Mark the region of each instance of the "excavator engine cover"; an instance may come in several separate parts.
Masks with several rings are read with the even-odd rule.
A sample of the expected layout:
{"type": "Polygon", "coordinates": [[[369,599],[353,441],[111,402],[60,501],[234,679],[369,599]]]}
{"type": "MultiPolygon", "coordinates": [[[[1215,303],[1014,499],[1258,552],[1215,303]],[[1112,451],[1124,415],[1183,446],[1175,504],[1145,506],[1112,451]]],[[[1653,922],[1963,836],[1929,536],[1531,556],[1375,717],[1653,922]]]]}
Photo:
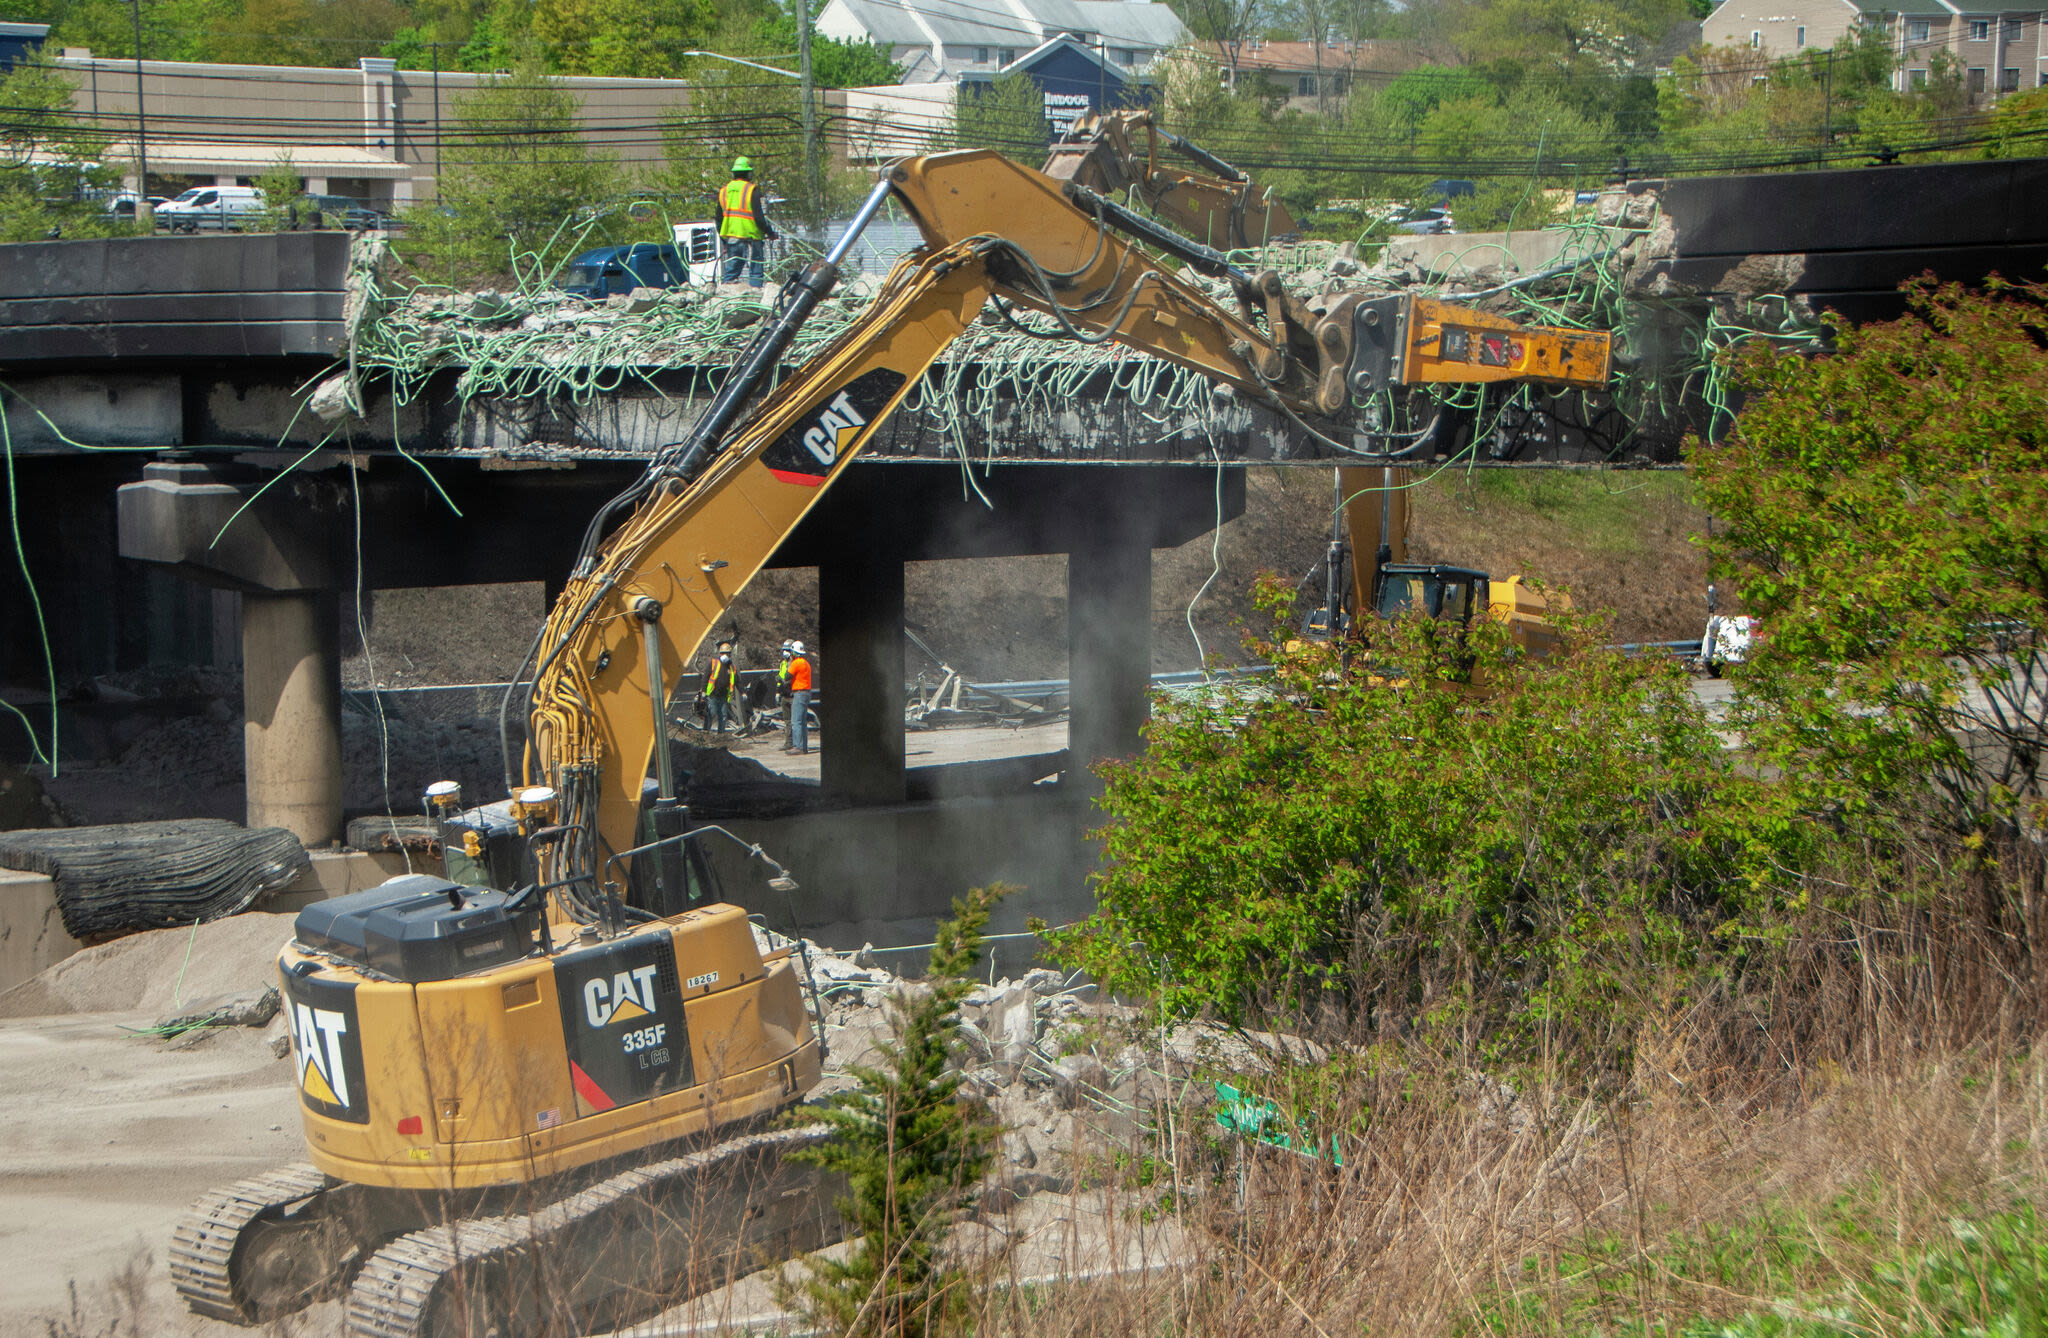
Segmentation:
{"type": "Polygon", "coordinates": [[[400,981],[412,983],[445,980],[518,960],[534,953],[539,911],[512,909],[506,893],[471,887],[426,874],[396,877],[375,888],[316,903],[303,909],[295,919],[294,938],[304,947],[400,981]]]}

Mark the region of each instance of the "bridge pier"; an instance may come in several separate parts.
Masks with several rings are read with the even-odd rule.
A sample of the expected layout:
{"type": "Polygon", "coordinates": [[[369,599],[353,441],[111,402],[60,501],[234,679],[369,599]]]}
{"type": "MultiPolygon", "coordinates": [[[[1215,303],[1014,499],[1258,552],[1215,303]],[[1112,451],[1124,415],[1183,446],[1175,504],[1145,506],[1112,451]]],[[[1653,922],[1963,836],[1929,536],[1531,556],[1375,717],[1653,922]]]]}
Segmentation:
{"type": "Polygon", "coordinates": [[[1079,537],[1068,558],[1069,756],[1073,759],[1067,783],[1092,794],[1102,787],[1088,767],[1100,760],[1131,756],[1141,749],[1141,731],[1147,718],[1151,663],[1151,534],[1128,526],[1079,537]]]}
{"type": "Polygon", "coordinates": [[[332,590],[242,594],[245,789],[247,826],[284,826],[311,848],[339,838],[343,830],[343,795],[338,596],[332,590]]]}
{"type": "Polygon", "coordinates": [[[901,803],[906,797],[903,691],[905,585],[904,562],[869,545],[855,545],[822,559],[819,566],[819,593],[821,720],[824,730],[821,776],[824,787],[861,802],[901,803]]]}

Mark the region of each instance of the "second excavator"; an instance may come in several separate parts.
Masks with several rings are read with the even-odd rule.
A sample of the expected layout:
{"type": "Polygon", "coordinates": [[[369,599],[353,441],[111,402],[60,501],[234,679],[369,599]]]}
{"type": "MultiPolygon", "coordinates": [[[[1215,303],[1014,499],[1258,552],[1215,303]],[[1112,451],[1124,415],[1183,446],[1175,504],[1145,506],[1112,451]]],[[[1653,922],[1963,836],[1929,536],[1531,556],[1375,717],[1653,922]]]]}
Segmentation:
{"type": "Polygon", "coordinates": [[[589,521],[576,563],[507,699],[508,790],[492,826],[439,792],[451,877],[415,875],[305,910],[279,963],[310,1161],[206,1195],[175,1233],[172,1278],[194,1311],[244,1323],[263,1322],[338,1290],[354,1338],[576,1332],[619,1322],[833,1235],[829,1188],[785,1156],[822,1134],[772,1121],[804,1100],[821,1073],[821,1035],[805,997],[801,952],[719,899],[701,845],[717,833],[690,827],[669,761],[664,710],[678,668],[945,349],[992,306],[997,318],[1046,337],[1124,343],[1224,383],[1311,433],[1351,443],[1350,405],[1391,387],[1448,379],[1600,384],[1610,356],[1605,335],[1525,329],[1493,317],[1404,298],[1353,298],[1312,316],[1270,271],[1256,275],[1078,183],[1057,181],[984,150],[909,159],[890,165],[832,252],[794,279],[686,438],[656,453],[639,479],[589,521]],[[866,311],[802,366],[781,366],[792,339],[830,292],[859,231],[891,200],[916,222],[925,242],[895,267],[866,311]],[[1184,267],[1226,282],[1235,303],[1222,305],[1179,272],[1184,267]]]}

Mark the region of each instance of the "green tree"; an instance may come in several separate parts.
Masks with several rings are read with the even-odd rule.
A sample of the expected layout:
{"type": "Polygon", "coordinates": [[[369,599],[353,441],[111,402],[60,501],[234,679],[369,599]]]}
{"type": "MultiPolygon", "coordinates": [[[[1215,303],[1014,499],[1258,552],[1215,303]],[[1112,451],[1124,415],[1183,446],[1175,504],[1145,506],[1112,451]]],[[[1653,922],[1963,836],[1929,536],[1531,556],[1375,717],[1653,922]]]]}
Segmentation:
{"type": "Polygon", "coordinates": [[[1425,65],[1398,75],[1378,95],[1380,103],[1398,119],[1415,125],[1444,102],[1493,101],[1498,91],[1483,78],[1467,69],[1425,65]]]}
{"type": "MultiPolygon", "coordinates": [[[[1753,347],[1740,368],[1750,396],[1728,441],[1689,448],[1702,503],[1720,522],[1708,547],[1719,575],[1734,582],[1766,634],[1741,676],[1743,730],[1761,758],[1848,818],[1928,784],[1942,801],[1925,816],[2027,865],[2032,884],[2042,878],[2032,834],[2048,816],[2048,705],[2041,694],[2048,661],[2048,286],[1997,282],[1985,293],[1915,284],[1908,316],[1837,332],[1835,354],[1824,358],[1753,347]]],[[[2029,939],[2039,931],[2039,916],[2025,916],[2029,939]]]]}
{"type": "Polygon", "coordinates": [[[537,0],[532,9],[531,32],[559,72],[620,77],[676,77],[686,60],[683,51],[707,46],[721,15],[715,0],[537,0]]]}
{"type": "Polygon", "coordinates": [[[859,1088],[833,1097],[820,1115],[837,1135],[806,1156],[817,1165],[847,1175],[851,1194],[838,1205],[856,1242],[844,1262],[820,1258],[784,1296],[819,1328],[849,1338],[922,1338],[958,1315],[966,1299],[964,1277],[941,1263],[937,1249],[949,1227],[971,1209],[992,1158],[996,1130],[985,1108],[962,1101],[956,1060],[959,1004],[971,989],[981,934],[993,905],[1013,889],[999,884],[973,890],[953,903],[954,917],[939,924],[927,981],[892,1000],[892,1040],[882,1045],[880,1065],[852,1067],[859,1088]]]}
{"type": "Polygon", "coordinates": [[[296,225],[300,215],[299,204],[304,192],[303,181],[290,150],[280,152],[253,183],[264,194],[264,206],[260,225],[264,230],[275,231],[286,230],[296,225]]]}
{"type": "Polygon", "coordinates": [[[1015,161],[1035,169],[1043,163],[1051,132],[1038,85],[1022,72],[999,75],[984,87],[962,83],[957,96],[955,141],[958,148],[994,148],[1015,161]]]}
{"type": "MultiPolygon", "coordinates": [[[[1803,836],[1771,789],[1738,773],[1677,666],[1598,648],[1596,626],[1564,620],[1572,652],[1537,664],[1517,656],[1502,625],[1481,617],[1466,632],[1424,620],[1381,627],[1372,662],[1341,666],[1332,647],[1253,643],[1252,653],[1276,657],[1277,682],[1263,692],[1226,688],[1155,714],[1142,759],[1107,766],[1097,912],[1049,941],[1056,961],[1089,970],[1108,989],[1151,995],[1176,1014],[1211,1011],[1230,1021],[1276,1015],[1390,1034],[1487,1037],[1495,1047],[1598,1055],[1625,1041],[1641,1009],[1670,990],[1696,989],[1729,964],[1721,934],[1767,907],[1803,836]]],[[[1264,598],[1290,628],[1292,593],[1275,584],[1264,598]]]]}
{"type": "Polygon", "coordinates": [[[558,261],[568,248],[589,240],[622,188],[615,161],[590,149],[577,132],[580,99],[530,65],[506,77],[486,81],[474,92],[454,100],[441,200],[409,209],[402,254],[419,272],[439,281],[455,282],[504,277],[544,259],[558,261]]]}
{"type": "MultiPolygon", "coordinates": [[[[819,87],[842,88],[895,84],[901,80],[901,69],[889,58],[885,50],[869,42],[825,37],[814,31],[811,36],[813,77],[819,87]]],[[[779,7],[757,21],[755,32],[762,49],[774,53],[794,53],[798,47],[795,10],[779,7]]],[[[824,0],[810,0],[813,22],[824,9],[824,0]]]]}
{"type": "Polygon", "coordinates": [[[120,174],[102,163],[108,137],[83,126],[73,114],[74,90],[69,80],[48,64],[27,60],[0,78],[0,105],[8,109],[0,130],[0,241],[13,242],[59,237],[101,236],[128,230],[130,225],[112,220],[105,206],[119,188],[120,174]]]}

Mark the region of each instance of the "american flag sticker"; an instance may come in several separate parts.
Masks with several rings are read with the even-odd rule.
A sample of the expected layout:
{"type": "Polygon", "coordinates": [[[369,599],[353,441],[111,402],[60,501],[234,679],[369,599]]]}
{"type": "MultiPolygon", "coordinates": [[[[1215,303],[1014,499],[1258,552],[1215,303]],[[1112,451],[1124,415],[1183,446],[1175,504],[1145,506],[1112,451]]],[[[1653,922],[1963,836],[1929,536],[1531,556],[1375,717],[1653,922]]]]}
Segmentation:
{"type": "Polygon", "coordinates": [[[561,1110],[557,1108],[542,1111],[537,1114],[537,1127],[542,1130],[559,1126],[563,1122],[561,1110]]]}

